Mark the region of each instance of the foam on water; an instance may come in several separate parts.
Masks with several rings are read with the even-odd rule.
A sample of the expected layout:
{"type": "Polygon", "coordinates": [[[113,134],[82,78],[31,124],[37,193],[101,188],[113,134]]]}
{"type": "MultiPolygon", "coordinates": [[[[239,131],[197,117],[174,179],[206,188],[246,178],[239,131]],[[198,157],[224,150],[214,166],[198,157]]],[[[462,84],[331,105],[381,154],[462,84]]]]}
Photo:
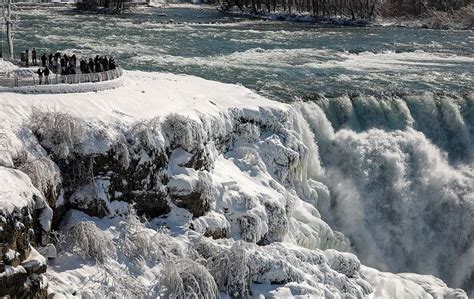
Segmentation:
{"type": "Polygon", "coordinates": [[[443,278],[449,285],[471,289],[474,270],[474,167],[474,122],[473,113],[474,101],[472,94],[465,97],[428,94],[418,96],[396,97],[380,99],[372,97],[342,97],[335,99],[322,98],[316,102],[296,103],[295,106],[310,126],[319,149],[319,160],[324,171],[322,176],[313,177],[328,186],[331,195],[328,200],[317,202],[317,206],[324,220],[350,238],[358,257],[366,264],[394,272],[411,272],[431,274],[443,278]]]}

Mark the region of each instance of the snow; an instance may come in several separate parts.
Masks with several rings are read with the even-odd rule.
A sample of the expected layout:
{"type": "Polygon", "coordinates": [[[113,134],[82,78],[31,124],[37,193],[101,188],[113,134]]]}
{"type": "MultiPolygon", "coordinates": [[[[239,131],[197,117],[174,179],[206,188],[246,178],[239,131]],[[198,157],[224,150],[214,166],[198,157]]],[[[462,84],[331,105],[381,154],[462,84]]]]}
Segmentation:
{"type": "Polygon", "coordinates": [[[269,101],[262,97],[241,86],[213,82],[196,77],[161,73],[150,73],[134,71],[124,71],[124,86],[116,89],[98,92],[67,94],[38,94],[0,93],[0,118],[4,124],[19,125],[28,118],[33,107],[47,111],[61,111],[86,120],[100,120],[106,122],[121,122],[130,123],[140,120],[176,113],[195,119],[203,114],[214,115],[233,107],[246,108],[254,110],[258,107],[278,107],[283,108],[287,105],[269,101]]]}
{"type": "Polygon", "coordinates": [[[10,214],[14,211],[27,207],[31,208],[35,206],[35,202],[32,196],[37,196],[42,199],[42,196],[32,184],[28,176],[24,173],[20,171],[0,166],[0,209],[5,214],[10,214]]]}
{"type": "Polygon", "coordinates": [[[7,276],[11,276],[22,273],[26,273],[26,270],[21,266],[14,267],[10,266],[5,266],[5,271],[0,273],[0,278],[6,277],[7,276]]]}
{"type": "Polygon", "coordinates": [[[34,248],[30,245],[30,255],[23,261],[22,261],[21,265],[25,268],[32,269],[30,270],[35,271],[37,270],[41,267],[46,265],[46,258],[42,255],[34,248]]]}
{"type": "Polygon", "coordinates": [[[11,63],[2,59],[0,59],[0,75],[3,76],[7,76],[12,72],[18,69],[18,67],[11,63]]]}
{"type": "Polygon", "coordinates": [[[381,272],[374,269],[362,266],[361,271],[368,281],[375,287],[375,291],[371,296],[371,298],[449,298],[461,298],[465,296],[461,290],[457,289],[449,289],[444,282],[432,276],[426,275],[421,275],[410,273],[393,274],[385,272],[381,272]]]}

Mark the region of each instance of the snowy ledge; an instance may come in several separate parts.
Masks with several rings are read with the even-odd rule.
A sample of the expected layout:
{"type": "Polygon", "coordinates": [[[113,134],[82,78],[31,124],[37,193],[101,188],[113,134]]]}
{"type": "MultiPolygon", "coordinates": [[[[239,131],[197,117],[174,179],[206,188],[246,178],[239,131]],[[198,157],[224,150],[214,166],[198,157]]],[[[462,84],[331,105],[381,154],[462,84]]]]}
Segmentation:
{"type": "Polygon", "coordinates": [[[215,115],[233,108],[245,108],[257,111],[261,107],[270,107],[285,110],[289,109],[289,105],[271,101],[242,86],[222,83],[206,80],[198,77],[163,73],[151,73],[136,71],[124,71],[123,77],[112,81],[97,83],[86,83],[79,86],[83,90],[74,92],[71,85],[44,86],[45,90],[41,92],[20,93],[6,90],[0,93],[0,126],[5,125],[10,126],[19,125],[30,116],[33,108],[50,111],[61,111],[86,120],[100,120],[104,122],[111,122],[132,123],[137,121],[175,113],[197,119],[203,114],[215,115]],[[47,89],[51,87],[57,88],[55,92],[47,89]]]}

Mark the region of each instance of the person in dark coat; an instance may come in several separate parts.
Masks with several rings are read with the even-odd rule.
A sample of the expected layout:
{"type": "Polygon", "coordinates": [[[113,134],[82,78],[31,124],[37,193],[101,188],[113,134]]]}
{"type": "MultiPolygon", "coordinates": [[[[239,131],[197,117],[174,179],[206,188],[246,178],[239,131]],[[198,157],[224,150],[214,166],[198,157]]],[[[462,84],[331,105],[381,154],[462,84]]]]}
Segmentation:
{"type": "Polygon", "coordinates": [[[98,72],[101,70],[98,71],[97,68],[98,64],[100,67],[101,61],[101,59],[99,55],[95,55],[97,56],[94,58],[95,69],[96,68],[95,72],[98,72]]]}
{"type": "Polygon", "coordinates": [[[59,72],[63,75],[65,74],[66,66],[66,62],[64,58],[61,58],[60,61],[61,72],[59,72]]]}
{"type": "Polygon", "coordinates": [[[50,71],[48,67],[46,67],[43,72],[43,73],[45,77],[45,84],[49,84],[50,83],[49,80],[50,71]]]}
{"type": "Polygon", "coordinates": [[[42,57],[41,55],[42,67],[46,67],[47,58],[45,53],[43,53],[42,57]]]}
{"type": "Polygon", "coordinates": [[[67,73],[67,67],[68,69],[70,60],[67,54],[64,54],[63,58],[64,60],[64,68],[67,73]]]}
{"type": "Polygon", "coordinates": [[[37,72],[36,73],[38,74],[39,80],[39,85],[42,85],[43,77],[43,70],[42,72],[41,68],[38,68],[37,72]]]}
{"type": "Polygon", "coordinates": [[[72,65],[70,65],[69,70],[69,74],[71,75],[75,75],[76,73],[76,68],[72,65]]]}
{"type": "Polygon", "coordinates": [[[71,62],[72,66],[76,67],[77,66],[76,62],[77,64],[77,58],[75,54],[73,54],[71,58],[71,62]]]}
{"type": "Polygon", "coordinates": [[[91,59],[93,58],[89,58],[89,71],[92,73],[96,72],[95,71],[95,64],[93,60],[91,59]]]}
{"type": "Polygon", "coordinates": [[[52,53],[50,53],[49,57],[48,55],[49,67],[52,68],[53,64],[53,57],[54,57],[52,53]]]}
{"type": "Polygon", "coordinates": [[[95,62],[95,72],[97,73],[102,72],[101,63],[100,64],[100,59],[97,59],[95,62]]]}
{"type": "Polygon", "coordinates": [[[116,66],[115,61],[113,57],[111,57],[109,61],[109,69],[112,70],[116,69],[116,66]]]}
{"type": "Polygon", "coordinates": [[[80,59],[80,69],[81,73],[86,73],[85,64],[85,63],[84,59],[80,59]]]}
{"type": "Polygon", "coordinates": [[[33,65],[37,65],[37,52],[35,48],[33,48],[32,51],[32,63],[33,65]]]}
{"type": "Polygon", "coordinates": [[[104,71],[108,71],[109,69],[109,64],[107,56],[104,56],[102,59],[101,63],[102,65],[102,70],[104,71]]]}

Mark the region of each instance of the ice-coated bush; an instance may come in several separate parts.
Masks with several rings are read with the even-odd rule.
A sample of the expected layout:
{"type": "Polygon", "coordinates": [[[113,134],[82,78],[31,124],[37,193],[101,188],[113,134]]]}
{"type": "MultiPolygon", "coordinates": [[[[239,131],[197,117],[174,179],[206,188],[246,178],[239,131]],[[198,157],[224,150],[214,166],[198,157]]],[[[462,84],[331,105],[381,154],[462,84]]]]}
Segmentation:
{"type": "Polygon", "coordinates": [[[348,277],[352,277],[356,276],[358,272],[361,265],[360,262],[356,256],[350,253],[346,253],[337,251],[332,249],[326,249],[324,254],[328,260],[330,267],[338,272],[347,276],[348,277]]]}
{"type": "Polygon", "coordinates": [[[193,152],[202,145],[205,138],[205,133],[201,125],[196,121],[184,116],[176,114],[169,114],[166,118],[162,125],[162,130],[168,141],[171,148],[181,147],[187,151],[192,153],[193,152]]]}
{"type": "Polygon", "coordinates": [[[239,225],[241,238],[245,241],[253,243],[256,243],[260,241],[262,236],[261,231],[263,230],[262,227],[264,224],[260,218],[256,215],[250,212],[248,212],[237,219],[239,225]]]}
{"type": "Polygon", "coordinates": [[[131,209],[123,226],[124,233],[118,241],[120,249],[124,255],[137,263],[144,262],[154,263],[185,258],[185,250],[180,242],[165,232],[160,231],[156,232],[145,228],[145,226],[138,217],[134,209],[131,209]]]}
{"type": "Polygon", "coordinates": [[[209,239],[203,238],[196,242],[195,247],[196,251],[206,260],[205,263],[210,272],[214,278],[220,291],[224,292],[233,298],[246,298],[249,294],[251,285],[249,267],[249,261],[248,256],[241,242],[234,243],[229,249],[220,247],[208,242],[209,239]]]}
{"type": "Polygon", "coordinates": [[[72,116],[66,113],[45,111],[34,108],[32,112],[29,123],[29,126],[34,133],[40,140],[43,145],[51,149],[55,156],[62,158],[66,158],[73,152],[75,147],[79,146],[84,140],[86,136],[86,125],[84,121],[78,118],[72,116]]]}
{"type": "Polygon", "coordinates": [[[60,172],[56,164],[50,159],[46,157],[42,157],[37,159],[27,159],[25,162],[18,166],[18,169],[27,174],[36,188],[41,191],[43,195],[49,199],[54,198],[57,192],[62,180],[60,172]]]}
{"type": "Polygon", "coordinates": [[[131,144],[136,146],[142,149],[154,151],[163,151],[165,143],[164,138],[161,131],[161,119],[158,117],[152,118],[154,119],[140,121],[135,123],[130,130],[127,135],[128,140],[131,144]]]}
{"type": "Polygon", "coordinates": [[[260,127],[253,123],[247,122],[249,123],[237,123],[235,130],[235,132],[237,135],[239,140],[241,140],[250,143],[255,143],[259,141],[261,132],[260,127]]]}
{"type": "Polygon", "coordinates": [[[96,260],[100,263],[104,263],[109,258],[114,256],[116,252],[116,248],[110,236],[98,228],[93,221],[83,221],[71,226],[68,230],[66,249],[71,252],[83,258],[88,258],[96,260]]]}
{"type": "Polygon", "coordinates": [[[163,268],[161,275],[160,284],[166,288],[165,295],[172,299],[177,298],[210,299],[219,298],[219,291],[213,277],[205,267],[194,261],[189,259],[180,259],[176,261],[165,262],[163,268]]]}

